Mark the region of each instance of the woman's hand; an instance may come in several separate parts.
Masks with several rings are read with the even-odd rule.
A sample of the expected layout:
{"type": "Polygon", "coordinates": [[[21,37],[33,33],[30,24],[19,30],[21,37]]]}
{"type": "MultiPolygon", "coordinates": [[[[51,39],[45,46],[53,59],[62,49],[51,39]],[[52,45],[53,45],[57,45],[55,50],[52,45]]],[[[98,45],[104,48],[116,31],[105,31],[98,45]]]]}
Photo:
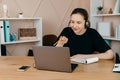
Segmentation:
{"type": "Polygon", "coordinates": [[[68,38],[64,36],[61,36],[57,42],[57,45],[55,46],[61,46],[61,47],[68,42],[68,38]]]}

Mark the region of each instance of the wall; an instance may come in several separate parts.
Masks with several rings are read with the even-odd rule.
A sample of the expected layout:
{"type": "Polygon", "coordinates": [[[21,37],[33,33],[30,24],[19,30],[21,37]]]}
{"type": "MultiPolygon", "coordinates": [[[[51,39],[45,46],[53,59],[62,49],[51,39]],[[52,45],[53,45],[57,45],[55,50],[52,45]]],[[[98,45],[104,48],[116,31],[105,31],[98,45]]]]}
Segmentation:
{"type": "MultiPolygon", "coordinates": [[[[17,15],[19,12],[23,12],[24,17],[42,17],[43,19],[43,35],[51,33],[55,34],[59,34],[60,30],[64,28],[62,27],[66,27],[69,20],[69,17],[72,10],[77,7],[85,7],[89,12],[89,0],[88,0],[87,4],[86,1],[82,0],[6,0],[6,2],[8,6],[8,15],[11,17],[17,17],[17,15]]],[[[0,8],[2,8],[2,3],[5,3],[2,1],[0,1],[1,3],[0,8]]],[[[0,15],[1,17],[2,15],[2,9],[0,9],[1,14],[0,15]]]]}
{"type": "MultiPolygon", "coordinates": [[[[9,17],[17,17],[18,13],[23,12],[24,17],[42,17],[43,21],[43,35],[48,34],[54,34],[58,35],[64,27],[66,27],[68,23],[70,14],[73,9],[77,7],[82,7],[88,10],[88,11],[90,10],[89,7],[90,3],[89,3],[90,1],[88,0],[0,0],[0,16],[1,18],[3,14],[2,11],[2,4],[6,1],[6,2],[8,6],[8,13],[9,17]]],[[[33,44],[31,43],[27,45],[22,44],[16,45],[17,44],[13,45],[7,45],[7,53],[10,55],[27,55],[28,49],[29,47],[30,49],[33,44]],[[24,49],[22,48],[25,47],[24,49]]]]}

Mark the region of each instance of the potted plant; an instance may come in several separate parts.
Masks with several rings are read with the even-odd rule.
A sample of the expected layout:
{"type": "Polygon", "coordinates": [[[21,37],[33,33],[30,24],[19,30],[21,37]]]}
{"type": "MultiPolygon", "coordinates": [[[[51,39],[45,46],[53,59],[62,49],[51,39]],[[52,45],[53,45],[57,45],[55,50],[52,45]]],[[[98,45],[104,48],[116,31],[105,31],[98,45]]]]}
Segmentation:
{"type": "Polygon", "coordinates": [[[98,14],[101,14],[103,9],[103,7],[102,6],[98,6],[97,8],[98,10],[98,14]]]}

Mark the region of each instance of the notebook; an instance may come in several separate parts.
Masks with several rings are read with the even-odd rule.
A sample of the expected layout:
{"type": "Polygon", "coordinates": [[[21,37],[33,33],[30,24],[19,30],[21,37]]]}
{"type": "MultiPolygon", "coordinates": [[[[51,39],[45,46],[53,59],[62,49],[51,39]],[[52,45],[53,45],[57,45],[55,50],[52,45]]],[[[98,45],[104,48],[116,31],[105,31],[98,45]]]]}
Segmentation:
{"type": "Polygon", "coordinates": [[[99,61],[99,58],[97,57],[94,57],[90,58],[86,58],[88,59],[82,58],[76,58],[70,60],[72,61],[85,64],[89,64],[94,63],[99,61]]]}
{"type": "Polygon", "coordinates": [[[71,72],[76,68],[78,64],[71,64],[70,58],[70,54],[69,49],[68,47],[59,47],[45,46],[33,46],[33,51],[35,63],[35,66],[37,69],[44,70],[58,71],[63,72],[71,72]]]}

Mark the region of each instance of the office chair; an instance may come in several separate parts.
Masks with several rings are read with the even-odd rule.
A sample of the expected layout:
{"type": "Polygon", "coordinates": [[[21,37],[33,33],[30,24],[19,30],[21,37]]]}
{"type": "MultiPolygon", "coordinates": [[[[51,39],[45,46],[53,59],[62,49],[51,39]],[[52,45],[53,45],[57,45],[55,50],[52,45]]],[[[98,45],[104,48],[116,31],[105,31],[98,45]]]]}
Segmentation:
{"type": "Polygon", "coordinates": [[[53,34],[46,34],[48,35],[44,35],[43,38],[43,46],[53,46],[53,45],[56,41],[57,40],[57,36],[53,34]]]}
{"type": "MultiPolygon", "coordinates": [[[[43,46],[53,46],[53,45],[57,39],[57,36],[53,34],[46,34],[48,35],[44,35],[42,39],[43,39],[43,46]]],[[[33,56],[33,50],[31,49],[29,49],[28,54],[28,56],[33,56]]]]}

